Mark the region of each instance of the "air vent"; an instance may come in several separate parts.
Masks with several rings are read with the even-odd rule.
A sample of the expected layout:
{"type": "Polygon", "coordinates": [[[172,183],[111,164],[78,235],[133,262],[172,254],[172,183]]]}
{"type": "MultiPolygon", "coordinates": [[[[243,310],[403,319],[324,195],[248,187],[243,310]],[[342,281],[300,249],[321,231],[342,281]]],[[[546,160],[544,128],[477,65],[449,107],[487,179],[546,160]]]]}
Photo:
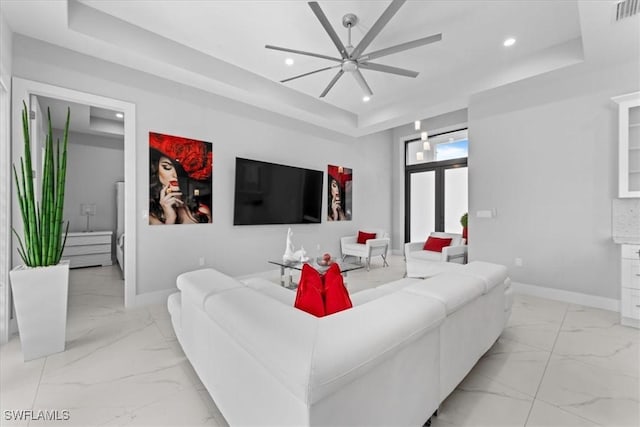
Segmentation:
{"type": "Polygon", "coordinates": [[[640,12],[640,0],[625,0],[618,3],[616,9],[616,19],[617,21],[634,15],[640,12]]]}

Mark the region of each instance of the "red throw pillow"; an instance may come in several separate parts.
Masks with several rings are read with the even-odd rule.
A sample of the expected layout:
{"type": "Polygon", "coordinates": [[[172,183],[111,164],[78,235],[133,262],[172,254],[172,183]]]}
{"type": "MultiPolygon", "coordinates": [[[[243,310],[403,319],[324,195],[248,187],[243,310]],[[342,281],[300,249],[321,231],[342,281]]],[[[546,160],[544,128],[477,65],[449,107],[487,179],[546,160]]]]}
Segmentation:
{"type": "Polygon", "coordinates": [[[368,233],[360,231],[358,232],[357,243],[360,244],[365,244],[367,240],[376,238],[376,233],[368,233]]]}
{"type": "Polygon", "coordinates": [[[333,263],[324,276],[324,283],[325,303],[324,307],[325,311],[325,315],[328,315],[353,307],[347,290],[344,284],[342,275],[339,267],[337,263],[333,263]]]}
{"type": "Polygon", "coordinates": [[[304,264],[303,266],[295,300],[294,307],[304,311],[317,317],[322,317],[325,315],[325,311],[323,297],[323,283],[319,272],[307,264],[304,264]]]}
{"type": "Polygon", "coordinates": [[[442,252],[443,247],[449,246],[453,238],[442,238],[434,237],[430,236],[425,243],[423,249],[425,250],[437,252],[442,252]]]}

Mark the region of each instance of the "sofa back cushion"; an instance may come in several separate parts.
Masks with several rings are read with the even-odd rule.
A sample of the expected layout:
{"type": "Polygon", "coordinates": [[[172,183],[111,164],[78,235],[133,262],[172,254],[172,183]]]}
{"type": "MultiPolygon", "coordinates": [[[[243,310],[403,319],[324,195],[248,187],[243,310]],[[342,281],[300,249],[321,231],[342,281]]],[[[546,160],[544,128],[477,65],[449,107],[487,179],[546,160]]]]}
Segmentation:
{"type": "MultiPolygon", "coordinates": [[[[231,340],[242,348],[258,363],[263,366],[266,374],[274,377],[303,402],[308,401],[310,365],[316,340],[319,319],[291,306],[287,306],[272,298],[248,287],[244,287],[213,295],[208,298],[205,304],[205,312],[215,326],[220,328],[227,333],[231,340]]],[[[208,346],[216,346],[216,342],[209,342],[208,346]]],[[[243,378],[238,381],[251,381],[243,378]]],[[[207,340],[206,336],[201,339],[207,340]]]]}
{"type": "Polygon", "coordinates": [[[353,306],[347,290],[344,284],[342,275],[338,264],[334,263],[330,267],[326,272],[324,276],[324,305],[325,315],[329,315],[352,307],[353,306]]]}
{"type": "Polygon", "coordinates": [[[248,278],[241,281],[247,285],[247,286],[263,294],[283,303],[288,306],[294,306],[296,294],[289,289],[264,278],[258,277],[248,278]]]}
{"type": "Polygon", "coordinates": [[[198,307],[203,308],[206,301],[210,296],[246,286],[245,284],[223,273],[211,268],[207,268],[179,274],[176,281],[177,286],[182,292],[182,298],[190,301],[198,307]]]}
{"type": "Polygon", "coordinates": [[[459,271],[440,274],[410,285],[402,289],[406,292],[432,298],[441,302],[446,309],[447,316],[481,296],[484,292],[485,288],[484,283],[477,277],[465,274],[462,274],[462,268],[459,271]]]}
{"type": "Polygon", "coordinates": [[[322,278],[317,270],[307,264],[304,264],[302,270],[301,276],[297,290],[294,306],[299,309],[304,311],[317,317],[323,317],[325,314],[324,300],[323,295],[324,291],[322,278]]]}
{"type": "Polygon", "coordinates": [[[504,283],[508,280],[508,272],[506,266],[497,264],[480,261],[474,261],[464,266],[465,267],[459,271],[463,274],[466,274],[477,278],[481,280],[485,287],[484,293],[488,293],[492,289],[499,284],[504,283]]]}
{"type": "Polygon", "coordinates": [[[428,298],[405,292],[397,291],[350,309],[318,320],[318,332],[313,354],[309,387],[311,402],[316,402],[333,394],[362,376],[368,371],[376,368],[383,361],[403,351],[420,337],[438,327],[445,316],[444,305],[436,299],[428,298]]]}

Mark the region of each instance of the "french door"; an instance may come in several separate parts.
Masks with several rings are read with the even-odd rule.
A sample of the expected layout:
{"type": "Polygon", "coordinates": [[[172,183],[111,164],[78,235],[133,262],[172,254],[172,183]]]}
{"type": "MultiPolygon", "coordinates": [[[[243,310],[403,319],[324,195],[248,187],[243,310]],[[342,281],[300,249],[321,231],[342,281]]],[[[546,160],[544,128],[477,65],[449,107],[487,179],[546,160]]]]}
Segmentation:
{"type": "Polygon", "coordinates": [[[465,130],[463,134],[453,138],[447,134],[432,138],[430,146],[426,145],[419,141],[407,141],[407,160],[405,168],[405,242],[414,241],[425,241],[430,232],[439,231],[458,233],[462,232],[460,221],[461,216],[468,211],[468,173],[466,151],[468,144],[465,130]],[[464,146],[464,157],[452,158],[438,160],[444,149],[452,147],[458,149],[464,146]],[[416,145],[418,150],[434,150],[430,153],[426,152],[417,158],[423,162],[414,160],[416,145]]]}

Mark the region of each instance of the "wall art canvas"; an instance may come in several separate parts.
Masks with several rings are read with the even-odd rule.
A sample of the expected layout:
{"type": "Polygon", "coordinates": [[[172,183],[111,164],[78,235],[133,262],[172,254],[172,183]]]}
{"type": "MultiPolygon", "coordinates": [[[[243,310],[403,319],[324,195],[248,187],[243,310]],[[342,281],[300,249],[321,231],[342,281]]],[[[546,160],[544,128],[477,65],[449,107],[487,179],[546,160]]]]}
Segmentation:
{"type": "Polygon", "coordinates": [[[352,186],[353,178],[352,169],[339,166],[328,165],[328,212],[327,221],[340,221],[352,219],[352,186]]]}
{"type": "Polygon", "coordinates": [[[149,224],[156,225],[212,223],[212,184],[213,152],[211,143],[181,137],[149,132],[149,139],[149,224]]]}

